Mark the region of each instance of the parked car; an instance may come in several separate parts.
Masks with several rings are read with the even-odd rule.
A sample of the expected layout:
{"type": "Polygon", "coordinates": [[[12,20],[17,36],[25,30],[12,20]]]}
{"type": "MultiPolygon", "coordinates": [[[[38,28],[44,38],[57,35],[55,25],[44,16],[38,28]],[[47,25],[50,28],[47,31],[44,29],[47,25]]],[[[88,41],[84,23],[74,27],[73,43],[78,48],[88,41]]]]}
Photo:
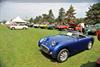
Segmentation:
{"type": "Polygon", "coordinates": [[[29,27],[34,27],[34,24],[32,23],[27,23],[26,25],[29,27]]]}
{"type": "Polygon", "coordinates": [[[71,28],[75,28],[78,24],[74,22],[70,22],[68,23],[70,27],[71,28]]]}
{"type": "Polygon", "coordinates": [[[98,24],[95,24],[96,30],[100,29],[100,23],[96,23],[98,24]]]}
{"type": "Polygon", "coordinates": [[[28,26],[21,24],[15,24],[13,25],[9,25],[9,27],[11,30],[20,29],[27,29],[28,27],[28,26]]]}
{"type": "Polygon", "coordinates": [[[96,67],[100,67],[100,59],[99,57],[96,61],[96,67]]]}
{"type": "Polygon", "coordinates": [[[49,24],[47,28],[50,29],[54,29],[55,27],[55,25],[54,24],[50,24],[50,26],[49,24]]]}
{"type": "Polygon", "coordinates": [[[67,60],[69,56],[74,54],[78,52],[83,50],[88,49],[88,50],[92,48],[94,42],[94,38],[93,37],[84,35],[79,32],[75,31],[71,31],[73,32],[63,32],[57,35],[49,36],[43,38],[39,40],[38,45],[40,48],[40,50],[49,55],[51,55],[51,57],[57,59],[58,62],[63,62],[67,60]]]}
{"type": "Polygon", "coordinates": [[[86,35],[87,34],[92,34],[96,35],[96,29],[94,25],[89,25],[89,26],[85,28],[86,35]]]}
{"type": "Polygon", "coordinates": [[[60,30],[64,30],[69,28],[69,25],[59,25],[55,27],[57,28],[56,29],[60,30]]]}
{"type": "Polygon", "coordinates": [[[38,24],[34,24],[34,26],[33,24],[34,28],[39,28],[40,25],[38,24]]]}
{"type": "Polygon", "coordinates": [[[40,28],[43,28],[41,29],[46,28],[47,28],[48,25],[46,24],[40,24],[40,28]]]}

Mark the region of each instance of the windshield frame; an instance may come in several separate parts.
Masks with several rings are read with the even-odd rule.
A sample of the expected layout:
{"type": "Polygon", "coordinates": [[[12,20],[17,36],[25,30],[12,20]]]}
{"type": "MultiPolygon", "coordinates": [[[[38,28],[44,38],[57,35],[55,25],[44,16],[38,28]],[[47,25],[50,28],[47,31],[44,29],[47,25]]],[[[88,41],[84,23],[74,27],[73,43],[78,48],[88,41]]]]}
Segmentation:
{"type": "Polygon", "coordinates": [[[80,36],[87,37],[85,35],[81,34],[82,33],[75,31],[76,32],[72,31],[74,32],[64,31],[59,33],[61,34],[60,35],[70,36],[71,37],[76,38],[80,38],[80,36]],[[63,35],[63,33],[64,33],[64,34],[63,35]]]}

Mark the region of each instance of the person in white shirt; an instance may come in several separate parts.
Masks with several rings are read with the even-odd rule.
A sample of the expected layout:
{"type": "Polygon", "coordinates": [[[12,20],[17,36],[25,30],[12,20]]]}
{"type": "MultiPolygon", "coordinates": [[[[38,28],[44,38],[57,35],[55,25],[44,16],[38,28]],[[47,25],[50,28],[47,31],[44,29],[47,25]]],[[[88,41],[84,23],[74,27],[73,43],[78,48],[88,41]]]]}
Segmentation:
{"type": "Polygon", "coordinates": [[[82,28],[82,33],[86,32],[85,31],[85,25],[82,21],[82,23],[80,23],[80,25],[82,28]]]}

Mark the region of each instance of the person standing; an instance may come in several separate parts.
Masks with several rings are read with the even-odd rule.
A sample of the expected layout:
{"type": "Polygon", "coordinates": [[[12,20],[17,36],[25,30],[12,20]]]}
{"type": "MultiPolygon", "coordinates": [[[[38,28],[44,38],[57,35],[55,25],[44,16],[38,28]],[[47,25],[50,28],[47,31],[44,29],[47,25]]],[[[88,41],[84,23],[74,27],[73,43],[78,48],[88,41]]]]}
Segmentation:
{"type": "Polygon", "coordinates": [[[97,32],[97,38],[100,42],[100,29],[98,29],[97,32]]]}
{"type": "Polygon", "coordinates": [[[85,25],[82,21],[82,23],[80,23],[80,25],[82,28],[81,32],[84,33],[85,33],[85,25]]]}

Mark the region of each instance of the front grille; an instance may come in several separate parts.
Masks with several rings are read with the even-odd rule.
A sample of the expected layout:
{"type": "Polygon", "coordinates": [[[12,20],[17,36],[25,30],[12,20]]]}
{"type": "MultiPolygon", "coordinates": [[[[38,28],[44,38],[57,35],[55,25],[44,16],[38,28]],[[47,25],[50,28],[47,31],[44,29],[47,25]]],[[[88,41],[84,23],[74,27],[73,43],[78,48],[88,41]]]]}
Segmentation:
{"type": "Polygon", "coordinates": [[[40,44],[40,49],[46,53],[49,53],[49,48],[46,46],[42,44],[41,46],[40,44]]]}

